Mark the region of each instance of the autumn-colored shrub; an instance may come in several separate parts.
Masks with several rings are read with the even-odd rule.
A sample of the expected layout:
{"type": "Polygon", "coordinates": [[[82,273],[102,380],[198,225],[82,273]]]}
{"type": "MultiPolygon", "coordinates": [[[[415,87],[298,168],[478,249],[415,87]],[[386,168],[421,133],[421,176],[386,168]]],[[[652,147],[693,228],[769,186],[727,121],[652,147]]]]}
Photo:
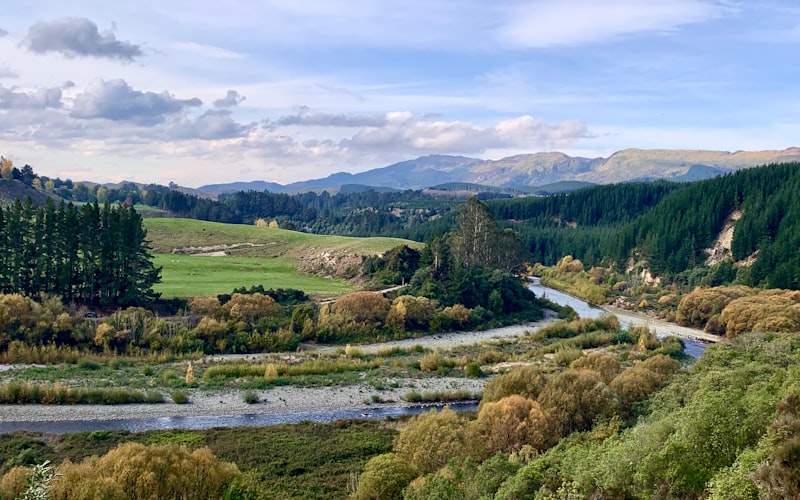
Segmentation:
{"type": "Polygon", "coordinates": [[[619,406],[617,395],[604,383],[600,375],[596,372],[588,370],[577,370],[569,369],[563,372],[550,376],[538,399],[543,408],[552,418],[555,431],[559,436],[565,436],[576,431],[582,431],[590,429],[597,418],[609,418],[615,414],[619,406]]]}
{"type": "Polygon", "coordinates": [[[228,485],[240,472],[235,464],[219,461],[208,448],[200,448],[190,452],[186,447],[177,445],[147,446],[136,443],[124,443],[100,458],[92,457],[79,464],[64,462],[58,469],[59,474],[53,482],[52,498],[57,500],[66,499],[122,498],[129,499],[176,498],[201,500],[222,498],[228,485]]]}
{"type": "Polygon", "coordinates": [[[720,315],[720,322],[724,325],[726,337],[732,338],[747,332],[795,332],[800,331],[800,291],[780,290],[763,290],[757,295],[742,297],[731,301],[722,311],[720,315]]]}
{"type": "Polygon", "coordinates": [[[219,299],[214,296],[210,296],[206,297],[194,297],[188,300],[188,308],[191,313],[201,316],[207,316],[214,317],[219,310],[221,306],[219,299]]]}
{"type": "Polygon", "coordinates": [[[676,316],[677,322],[682,325],[703,328],[709,319],[715,315],[720,314],[727,304],[738,298],[758,294],[758,289],[742,286],[727,286],[729,287],[698,288],[683,297],[678,306],[676,316]]]}
{"type": "Polygon", "coordinates": [[[466,456],[470,448],[465,438],[466,426],[463,418],[453,411],[446,407],[440,411],[432,410],[431,412],[413,417],[405,427],[401,430],[394,443],[394,450],[397,455],[411,463],[423,473],[431,473],[444,465],[452,458],[466,456]]]}
{"type": "Polygon", "coordinates": [[[261,318],[271,317],[279,313],[281,309],[279,304],[270,296],[259,293],[248,294],[234,293],[231,298],[223,307],[228,314],[232,319],[246,322],[252,324],[261,318]]]}
{"type": "Polygon", "coordinates": [[[397,298],[393,301],[389,312],[386,318],[386,322],[388,325],[400,327],[406,330],[426,330],[435,316],[438,306],[438,302],[425,297],[416,297],[408,295],[404,295],[397,298]]]}
{"type": "Polygon", "coordinates": [[[481,402],[481,406],[489,402],[497,401],[507,396],[516,395],[531,399],[536,399],[544,387],[546,380],[544,375],[539,367],[534,365],[515,368],[507,373],[497,376],[485,385],[483,395],[481,402]]]}
{"type": "Polygon", "coordinates": [[[345,322],[360,323],[380,323],[385,320],[390,308],[390,304],[388,299],[379,293],[363,291],[365,292],[356,292],[345,295],[336,300],[331,307],[331,313],[340,315],[345,322]]]}
{"type": "Polygon", "coordinates": [[[598,373],[606,384],[616,377],[622,370],[622,365],[616,356],[606,353],[594,352],[577,359],[571,363],[570,368],[579,370],[584,369],[593,371],[598,373]]]}
{"type": "Polygon", "coordinates": [[[485,459],[497,452],[510,453],[519,449],[525,445],[529,445],[538,450],[544,450],[550,447],[554,442],[549,418],[538,402],[518,395],[511,395],[494,402],[490,402],[482,405],[477,418],[470,427],[473,446],[482,448],[481,458],[485,459]]]}

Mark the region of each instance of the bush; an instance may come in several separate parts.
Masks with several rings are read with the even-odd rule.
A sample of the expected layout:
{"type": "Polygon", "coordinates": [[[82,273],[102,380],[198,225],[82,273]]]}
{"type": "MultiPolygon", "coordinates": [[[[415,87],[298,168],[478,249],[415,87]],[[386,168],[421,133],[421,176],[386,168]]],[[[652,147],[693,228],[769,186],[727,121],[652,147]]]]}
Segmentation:
{"type": "Polygon", "coordinates": [[[259,403],[260,399],[258,395],[255,391],[249,390],[244,393],[243,397],[244,401],[248,404],[254,404],[259,403]]]}
{"type": "Polygon", "coordinates": [[[374,457],[368,461],[363,472],[359,478],[358,488],[351,498],[357,500],[382,500],[401,499],[403,490],[417,475],[415,468],[405,460],[393,453],[388,453],[374,457]]]}
{"type": "Polygon", "coordinates": [[[175,390],[171,394],[172,401],[176,404],[186,404],[190,402],[189,397],[187,392],[182,390],[175,390]]]}
{"type": "Polygon", "coordinates": [[[479,378],[484,376],[483,372],[480,365],[476,362],[472,361],[467,364],[465,368],[465,376],[473,378],[479,378]]]}
{"type": "Polygon", "coordinates": [[[177,445],[147,446],[136,443],[124,443],[100,458],[92,457],[79,464],[64,462],[59,468],[59,474],[53,482],[52,497],[56,499],[77,498],[187,498],[221,499],[229,483],[240,474],[236,464],[218,461],[207,447],[189,451],[186,447],[177,445]]]}
{"type": "Polygon", "coordinates": [[[413,417],[396,438],[394,444],[395,453],[412,464],[424,473],[433,472],[447,463],[451,458],[464,457],[470,448],[467,444],[465,433],[466,429],[464,420],[455,412],[446,407],[439,412],[432,409],[429,413],[413,417]]]}

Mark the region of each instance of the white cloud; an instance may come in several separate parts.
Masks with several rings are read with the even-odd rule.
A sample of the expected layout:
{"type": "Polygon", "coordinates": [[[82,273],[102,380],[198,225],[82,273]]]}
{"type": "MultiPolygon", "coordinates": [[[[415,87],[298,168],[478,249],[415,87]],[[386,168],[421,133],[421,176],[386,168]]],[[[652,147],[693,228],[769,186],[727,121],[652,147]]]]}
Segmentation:
{"type": "Polygon", "coordinates": [[[26,41],[27,47],[34,53],[41,54],[52,52],[60,53],[68,57],[94,57],[116,59],[131,61],[143,55],[140,46],[130,42],[117,40],[113,32],[114,26],[109,31],[99,32],[97,25],[87,18],[66,18],[50,22],[40,22],[30,26],[26,41]]]}
{"type": "Polygon", "coordinates": [[[245,100],[246,98],[238,93],[236,90],[228,90],[225,97],[218,99],[213,102],[214,106],[218,108],[225,108],[232,107],[236,106],[245,100]]]}
{"type": "Polygon", "coordinates": [[[94,81],[86,91],[76,96],[71,113],[71,117],[84,119],[103,118],[115,121],[131,121],[141,124],[149,124],[162,122],[166,116],[183,111],[186,107],[197,107],[203,104],[198,98],[184,99],[177,99],[165,91],[160,93],[136,91],[122,79],[106,81],[99,79],[94,81]]]}
{"type": "Polygon", "coordinates": [[[0,109],[34,109],[57,108],[62,106],[62,94],[61,89],[55,88],[46,88],[36,89],[28,92],[24,91],[17,91],[13,89],[6,88],[0,85],[0,109]]]}
{"type": "Polygon", "coordinates": [[[203,57],[213,59],[245,59],[244,55],[238,52],[211,45],[192,42],[181,42],[174,44],[177,49],[197,54],[203,57]]]}
{"type": "Polygon", "coordinates": [[[343,140],[339,144],[345,148],[357,151],[388,151],[423,154],[432,153],[451,153],[472,154],[481,153],[489,149],[516,147],[543,148],[557,148],[567,146],[579,139],[590,137],[587,125],[578,121],[567,121],[556,124],[549,124],[544,120],[525,115],[517,118],[502,121],[488,127],[481,127],[469,122],[437,120],[433,121],[418,117],[408,112],[386,113],[386,124],[381,127],[364,127],[351,138],[343,140]]]}
{"type": "Polygon", "coordinates": [[[725,9],[718,4],[705,0],[672,0],[664,2],[645,0],[562,0],[550,2],[527,2],[510,8],[507,22],[496,31],[498,38],[515,46],[537,48],[559,46],[573,46],[612,40],[620,37],[649,32],[673,32],[686,25],[707,21],[723,14],[725,9]]]}

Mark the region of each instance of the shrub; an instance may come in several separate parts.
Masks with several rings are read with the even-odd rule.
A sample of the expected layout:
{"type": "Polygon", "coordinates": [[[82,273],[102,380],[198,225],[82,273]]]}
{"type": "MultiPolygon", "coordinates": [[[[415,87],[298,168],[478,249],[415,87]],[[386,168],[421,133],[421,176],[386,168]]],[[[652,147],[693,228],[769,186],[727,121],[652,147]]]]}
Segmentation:
{"type": "Polygon", "coordinates": [[[582,349],[565,347],[566,348],[562,348],[555,352],[553,359],[557,365],[565,367],[577,360],[583,355],[582,349]]]}
{"type": "Polygon", "coordinates": [[[516,368],[506,374],[500,375],[488,382],[484,388],[483,397],[481,401],[481,406],[488,402],[497,401],[507,396],[517,394],[526,398],[537,399],[545,384],[545,377],[538,366],[531,365],[516,368]]]}
{"type": "Polygon", "coordinates": [[[423,473],[433,472],[447,463],[451,458],[464,457],[469,447],[465,438],[465,423],[459,415],[447,407],[438,412],[432,409],[429,413],[413,417],[405,427],[401,430],[394,443],[394,450],[397,455],[411,463],[423,473]]]}
{"type": "Polygon", "coordinates": [[[80,464],[64,463],[59,467],[59,475],[53,482],[53,499],[78,498],[196,498],[221,499],[229,483],[240,474],[236,464],[218,461],[207,447],[189,451],[186,447],[177,445],[147,446],[136,443],[124,443],[100,458],[89,458],[80,464]]]}
{"type": "Polygon", "coordinates": [[[401,499],[403,490],[417,475],[415,468],[404,459],[393,453],[388,453],[373,457],[367,463],[363,472],[359,478],[358,487],[352,497],[356,500],[382,500],[401,499]]]}
{"type": "Polygon", "coordinates": [[[482,405],[477,418],[470,428],[474,436],[473,441],[483,448],[482,459],[497,452],[510,453],[520,449],[524,445],[530,445],[539,450],[545,450],[554,443],[549,418],[537,402],[518,395],[513,395],[482,405]]]}
{"type": "Polygon", "coordinates": [[[186,404],[190,402],[189,397],[187,392],[182,390],[176,390],[171,393],[171,397],[172,401],[176,404],[186,404]]]}
{"type": "Polygon", "coordinates": [[[585,356],[580,357],[571,363],[570,368],[577,369],[586,369],[598,372],[605,383],[608,383],[616,377],[622,370],[621,364],[615,356],[603,353],[594,352],[585,356]]]}
{"type": "Polygon", "coordinates": [[[484,376],[484,374],[479,363],[473,361],[468,363],[465,367],[465,376],[473,378],[479,378],[484,376]]]}
{"type": "Polygon", "coordinates": [[[258,395],[255,391],[249,390],[244,393],[243,397],[244,401],[248,404],[254,404],[259,403],[260,399],[258,395]]]}

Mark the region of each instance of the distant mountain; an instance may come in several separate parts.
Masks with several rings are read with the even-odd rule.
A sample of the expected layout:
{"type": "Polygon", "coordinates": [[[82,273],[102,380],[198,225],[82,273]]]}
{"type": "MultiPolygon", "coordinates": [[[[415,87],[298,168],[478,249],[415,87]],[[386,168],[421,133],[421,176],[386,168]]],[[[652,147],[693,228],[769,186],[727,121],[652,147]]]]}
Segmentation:
{"type": "Polygon", "coordinates": [[[677,181],[693,181],[705,179],[740,169],[773,163],[800,161],[800,148],[794,147],[782,150],[724,152],[705,150],[625,149],[605,158],[572,157],[559,152],[524,154],[496,160],[485,160],[460,156],[430,155],[355,174],[342,172],[323,178],[283,185],[261,181],[203,186],[197,189],[212,196],[219,193],[246,190],[264,190],[289,193],[326,190],[337,191],[344,185],[359,185],[398,189],[420,189],[450,183],[465,183],[506,188],[516,188],[542,186],[567,181],[576,181],[599,184],[644,180],[666,179],[677,181]]]}

